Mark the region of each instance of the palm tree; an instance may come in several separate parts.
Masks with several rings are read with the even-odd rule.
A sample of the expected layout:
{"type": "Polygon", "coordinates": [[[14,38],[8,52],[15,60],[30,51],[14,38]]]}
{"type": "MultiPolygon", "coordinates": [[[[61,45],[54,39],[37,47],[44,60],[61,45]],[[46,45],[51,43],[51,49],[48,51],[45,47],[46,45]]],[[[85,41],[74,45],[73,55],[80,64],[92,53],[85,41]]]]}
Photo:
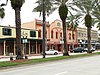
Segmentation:
{"type": "Polygon", "coordinates": [[[0,5],[0,18],[4,18],[5,14],[4,11],[4,7],[3,9],[0,5]]]}
{"type": "Polygon", "coordinates": [[[26,0],[9,0],[11,1],[11,5],[12,7],[15,11],[15,16],[16,30],[16,47],[17,55],[16,59],[23,59],[23,56],[21,48],[21,21],[20,14],[21,8],[23,4],[25,1],[26,0]]]}
{"type": "Polygon", "coordinates": [[[91,53],[90,49],[91,47],[91,29],[93,25],[92,24],[92,18],[91,13],[93,16],[92,12],[93,13],[92,11],[96,5],[97,0],[73,0],[75,5],[80,9],[76,11],[82,12],[81,13],[82,15],[80,16],[84,16],[85,13],[84,22],[85,20],[85,26],[87,27],[87,31],[88,45],[88,53],[91,53]]]}
{"type": "Polygon", "coordinates": [[[66,2],[69,0],[55,0],[56,2],[56,4],[60,5],[59,8],[58,12],[59,10],[59,15],[62,21],[63,29],[63,35],[64,45],[64,49],[63,56],[69,56],[67,45],[66,34],[66,20],[68,12],[68,7],[67,9],[66,2]]]}
{"type": "Polygon", "coordinates": [[[97,0],[97,1],[94,11],[93,9],[93,13],[95,17],[93,20],[95,22],[92,22],[97,24],[97,27],[100,31],[100,16],[97,15],[100,15],[100,0],[97,0]]]}
{"type": "Polygon", "coordinates": [[[53,8],[53,4],[54,0],[39,0],[34,3],[36,3],[39,5],[33,9],[33,12],[40,12],[40,17],[42,12],[43,20],[43,37],[42,48],[43,54],[43,58],[45,58],[45,48],[46,42],[45,44],[46,38],[46,15],[48,15],[52,13],[56,8],[54,6],[53,8]]]}

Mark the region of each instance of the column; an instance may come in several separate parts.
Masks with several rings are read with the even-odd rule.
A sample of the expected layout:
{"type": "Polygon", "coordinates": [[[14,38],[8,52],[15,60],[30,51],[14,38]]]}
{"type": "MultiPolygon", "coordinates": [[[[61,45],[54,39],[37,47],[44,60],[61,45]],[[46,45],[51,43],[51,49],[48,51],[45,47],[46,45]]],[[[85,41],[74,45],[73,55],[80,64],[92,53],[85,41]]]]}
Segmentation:
{"type": "Polygon", "coordinates": [[[6,54],[6,40],[4,40],[4,49],[3,47],[4,51],[4,57],[6,54]]]}
{"type": "Polygon", "coordinates": [[[36,43],[36,55],[38,53],[37,48],[38,48],[37,45],[37,40],[36,43]]]}
{"type": "Polygon", "coordinates": [[[16,55],[16,44],[14,39],[14,55],[16,55]]]}
{"type": "Polygon", "coordinates": [[[30,53],[30,39],[29,41],[29,55],[30,53]]]}

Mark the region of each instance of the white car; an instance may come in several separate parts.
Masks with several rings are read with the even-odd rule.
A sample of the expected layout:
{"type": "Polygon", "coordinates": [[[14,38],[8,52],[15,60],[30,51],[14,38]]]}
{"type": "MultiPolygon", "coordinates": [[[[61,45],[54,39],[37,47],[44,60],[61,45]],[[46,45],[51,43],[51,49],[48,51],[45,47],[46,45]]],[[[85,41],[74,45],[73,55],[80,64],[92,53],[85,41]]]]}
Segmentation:
{"type": "Polygon", "coordinates": [[[60,53],[56,50],[52,49],[49,50],[44,52],[46,53],[44,54],[51,54],[56,55],[60,53]]]}
{"type": "MultiPolygon", "coordinates": [[[[94,49],[93,47],[89,50],[94,51],[95,51],[95,47],[94,49]]],[[[84,50],[88,51],[88,48],[84,48],[84,50]]]]}

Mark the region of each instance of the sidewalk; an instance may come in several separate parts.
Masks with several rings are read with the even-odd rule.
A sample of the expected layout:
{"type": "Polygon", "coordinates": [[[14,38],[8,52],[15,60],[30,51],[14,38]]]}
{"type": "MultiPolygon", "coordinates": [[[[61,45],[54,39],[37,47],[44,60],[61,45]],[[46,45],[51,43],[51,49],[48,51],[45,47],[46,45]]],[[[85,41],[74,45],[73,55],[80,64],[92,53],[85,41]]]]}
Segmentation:
{"type": "MultiPolygon", "coordinates": [[[[40,58],[44,57],[40,54],[30,54],[32,55],[28,55],[28,59],[33,59],[40,58]]],[[[5,61],[10,61],[10,56],[0,56],[0,62],[5,61]]],[[[52,57],[63,56],[63,54],[60,54],[56,55],[46,55],[46,58],[52,57]]],[[[86,54],[88,52],[83,52],[85,53],[69,53],[69,55],[75,55],[82,54],[86,54]]],[[[17,56],[13,56],[14,61],[16,57],[17,56]]],[[[96,51],[94,52],[100,52],[100,50],[96,51]]]]}

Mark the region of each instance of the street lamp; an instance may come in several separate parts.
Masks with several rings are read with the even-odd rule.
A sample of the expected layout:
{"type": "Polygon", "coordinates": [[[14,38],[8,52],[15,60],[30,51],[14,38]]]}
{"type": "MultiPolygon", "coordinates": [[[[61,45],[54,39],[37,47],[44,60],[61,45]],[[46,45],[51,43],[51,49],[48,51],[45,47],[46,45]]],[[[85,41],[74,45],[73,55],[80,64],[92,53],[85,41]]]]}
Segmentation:
{"type": "Polygon", "coordinates": [[[26,54],[26,49],[27,37],[27,33],[26,33],[24,34],[23,35],[23,39],[24,49],[25,59],[29,59],[28,58],[26,54]]]}

